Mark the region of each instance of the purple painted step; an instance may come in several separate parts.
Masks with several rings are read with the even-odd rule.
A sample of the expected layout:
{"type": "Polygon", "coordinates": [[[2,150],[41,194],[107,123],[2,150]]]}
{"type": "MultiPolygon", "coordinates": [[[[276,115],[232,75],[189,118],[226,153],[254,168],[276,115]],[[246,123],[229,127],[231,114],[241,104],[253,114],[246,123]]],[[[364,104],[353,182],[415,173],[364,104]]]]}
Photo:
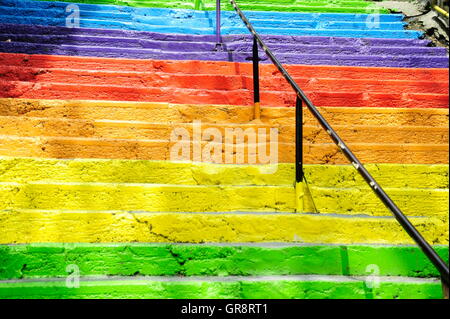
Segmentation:
{"type": "MultiPolygon", "coordinates": [[[[71,29],[58,27],[24,26],[6,25],[0,29],[0,51],[12,53],[92,56],[118,58],[227,61],[244,62],[251,60],[251,36],[227,36],[223,38],[227,52],[214,52],[215,42],[214,36],[205,36],[173,35],[154,33],[113,30],[87,29],[71,29]]],[[[404,67],[447,68],[449,64],[445,48],[427,47],[428,42],[421,40],[409,40],[361,39],[354,39],[319,37],[302,37],[266,36],[265,39],[282,63],[297,64],[371,66],[378,67],[404,67]]],[[[261,50],[261,57],[264,62],[269,62],[264,54],[261,50]]]]}
{"type": "MultiPolygon", "coordinates": [[[[215,42],[192,42],[164,41],[146,40],[134,38],[124,38],[104,37],[85,35],[41,35],[19,34],[12,34],[0,32],[0,41],[18,42],[42,44],[69,45],[74,45],[82,47],[91,46],[120,48],[127,49],[131,48],[140,49],[148,49],[179,52],[203,52],[214,51],[216,45],[215,42]]],[[[296,44],[274,43],[269,45],[273,51],[279,53],[333,54],[370,55],[425,55],[446,56],[446,48],[428,47],[405,47],[340,45],[296,44]]],[[[248,53],[252,51],[252,42],[247,39],[241,41],[228,41],[224,44],[224,48],[229,51],[248,53]]]]}

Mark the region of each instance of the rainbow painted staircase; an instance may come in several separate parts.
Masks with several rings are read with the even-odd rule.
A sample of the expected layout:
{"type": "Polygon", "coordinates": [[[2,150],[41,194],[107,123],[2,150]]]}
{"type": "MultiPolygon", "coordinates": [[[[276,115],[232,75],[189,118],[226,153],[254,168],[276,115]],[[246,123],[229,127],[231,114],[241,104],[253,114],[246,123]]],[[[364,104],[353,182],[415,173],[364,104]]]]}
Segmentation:
{"type": "MultiPolygon", "coordinates": [[[[0,0],[0,298],[443,298],[437,271],[305,109],[304,114],[304,148],[306,188],[303,212],[296,212],[295,176],[295,94],[262,52],[261,57],[261,115],[256,122],[253,106],[252,37],[227,1],[222,1],[222,50],[215,50],[215,1],[142,0],[138,1],[90,0],[76,2],[0,0]],[[201,120],[201,129],[223,135],[229,130],[257,132],[258,140],[227,140],[213,144],[212,135],[200,134],[197,142],[185,142],[189,157],[175,161],[173,133],[180,129],[192,138],[201,120]],[[276,127],[279,143],[258,137],[276,127]],[[264,160],[269,150],[278,154],[278,166],[264,160]],[[218,156],[210,155],[217,146],[218,156]]],[[[449,62],[446,49],[433,46],[418,31],[406,30],[401,14],[393,14],[369,1],[239,0],[239,5],[292,76],[422,234],[448,264],[449,223],[448,198],[448,72],[449,62]]]]}

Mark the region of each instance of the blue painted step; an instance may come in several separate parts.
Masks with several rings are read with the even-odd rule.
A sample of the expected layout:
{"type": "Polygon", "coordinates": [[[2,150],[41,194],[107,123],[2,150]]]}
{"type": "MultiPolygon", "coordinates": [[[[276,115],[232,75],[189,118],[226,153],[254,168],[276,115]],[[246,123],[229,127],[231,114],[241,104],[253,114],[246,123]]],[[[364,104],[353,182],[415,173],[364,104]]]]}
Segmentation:
{"type": "MultiPolygon", "coordinates": [[[[335,14],[279,13],[275,12],[245,12],[259,33],[270,35],[325,36],[383,38],[417,38],[421,36],[420,31],[404,30],[404,24],[401,20],[403,15],[381,15],[379,24],[376,28],[371,24],[370,15],[335,14]]],[[[180,34],[210,35],[215,33],[215,12],[156,8],[135,8],[119,6],[78,4],[80,11],[80,27],[130,30],[180,34]]],[[[66,12],[67,3],[58,2],[25,1],[8,0],[0,2],[0,22],[33,25],[66,26],[66,19],[71,13],[66,12]]],[[[225,11],[222,15],[222,31],[223,35],[236,34],[247,34],[248,31],[235,12],[225,11]]]]}

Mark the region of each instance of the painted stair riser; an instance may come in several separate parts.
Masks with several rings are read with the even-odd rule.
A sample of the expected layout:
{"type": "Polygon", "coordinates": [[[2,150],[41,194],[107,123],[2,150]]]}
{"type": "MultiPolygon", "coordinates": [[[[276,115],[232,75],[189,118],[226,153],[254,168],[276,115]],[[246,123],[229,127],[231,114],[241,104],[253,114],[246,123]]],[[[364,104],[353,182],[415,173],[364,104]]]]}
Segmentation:
{"type": "MultiPolygon", "coordinates": [[[[72,120],[62,119],[0,116],[0,135],[10,135],[28,137],[44,136],[59,137],[80,137],[106,139],[132,139],[161,140],[170,141],[173,133],[178,129],[184,130],[193,136],[195,129],[195,125],[188,123],[181,123],[169,124],[128,121],[112,122],[108,120],[72,120]]],[[[396,144],[448,144],[448,127],[437,127],[419,126],[403,127],[351,126],[353,127],[333,125],[333,127],[337,132],[347,143],[396,144]]],[[[276,129],[278,135],[277,140],[282,143],[295,143],[295,125],[245,124],[241,125],[229,124],[216,124],[202,123],[201,127],[203,131],[210,130],[220,133],[222,137],[226,136],[227,132],[237,130],[248,131],[255,134],[244,136],[244,143],[269,141],[269,135],[270,129],[276,129]]],[[[303,130],[305,143],[312,144],[322,144],[331,142],[329,135],[320,127],[314,123],[304,123],[303,130]]],[[[200,139],[208,142],[212,137],[208,135],[202,135],[200,139]]],[[[233,139],[233,143],[237,142],[233,139]]]]}
{"type": "MultiPolygon", "coordinates": [[[[150,118],[161,123],[176,123],[185,128],[185,123],[207,118],[209,122],[219,123],[248,124],[253,118],[253,107],[231,106],[224,107],[205,105],[175,105],[148,103],[60,101],[1,99],[1,116],[27,116],[20,124],[22,128],[27,121],[36,117],[42,119],[35,123],[40,127],[45,124],[44,118],[88,120],[92,129],[92,120],[146,122],[150,118]]],[[[2,137],[4,156],[24,156],[70,158],[78,157],[99,158],[114,158],[170,160],[170,144],[161,140],[139,140],[132,139],[47,137],[27,138],[11,135],[2,137]]],[[[321,108],[320,110],[333,126],[337,127],[340,133],[346,132],[340,129],[352,122],[354,129],[358,126],[367,127],[377,126],[387,132],[395,128],[397,132],[393,135],[401,137],[400,132],[404,129],[405,138],[408,131],[407,127],[413,127],[420,133],[419,127],[434,127],[432,134],[436,137],[447,136],[445,129],[448,125],[448,110],[434,109],[408,109],[386,108],[382,109],[366,108],[321,108]],[[439,134],[439,127],[444,128],[443,134],[439,134]]],[[[448,146],[444,144],[395,144],[392,137],[380,144],[371,138],[363,144],[358,143],[353,134],[350,141],[352,149],[367,162],[418,163],[448,163],[448,146]]],[[[348,163],[334,145],[329,144],[306,144],[305,163],[348,163]]],[[[293,108],[262,108],[262,120],[268,126],[280,127],[293,124],[294,112],[293,108]]],[[[294,145],[284,143],[280,137],[278,162],[294,162],[294,145]]],[[[316,123],[310,113],[305,110],[305,123],[316,123]]],[[[51,130],[46,130],[45,135],[51,135],[51,130]]],[[[234,158],[229,163],[240,163],[234,158]]],[[[116,133],[118,128],[113,128],[116,133]]]]}
{"type": "MultiPolygon", "coordinates": [[[[198,61],[194,63],[201,69],[194,73],[191,67],[187,61],[148,61],[121,59],[108,59],[79,57],[31,56],[33,60],[26,60],[27,55],[3,53],[0,57],[6,63],[2,67],[2,80],[30,81],[39,80],[58,83],[65,76],[74,76],[74,81],[80,81],[81,76],[70,72],[77,72],[84,77],[91,75],[102,76],[103,83],[118,85],[111,76],[122,76],[121,81],[128,77],[132,80],[136,76],[139,80],[154,81],[159,80],[158,85],[171,84],[179,79],[178,87],[195,88],[199,87],[203,88],[220,90],[231,89],[248,89],[251,84],[252,75],[249,69],[252,64],[242,63],[235,63],[198,61]],[[245,82],[240,86],[222,86],[203,83],[199,86],[188,86],[185,82],[189,81],[196,76],[196,80],[206,82],[212,77],[218,77],[222,82],[225,78],[232,80],[237,79],[245,82]],[[141,61],[140,65],[128,66],[131,61],[141,61]],[[96,63],[106,62],[101,68],[97,70],[96,63]],[[168,77],[163,76],[171,73],[172,82],[168,77]],[[67,63],[65,67],[60,66],[63,61],[67,63]],[[110,65],[113,60],[116,66],[110,65]],[[226,74],[220,74],[222,70],[226,74]],[[228,68],[235,70],[225,70],[228,68]]],[[[326,67],[309,67],[299,66],[297,71],[296,66],[291,66],[294,78],[306,86],[312,81],[317,82],[318,91],[341,89],[332,83],[332,79],[338,78],[348,84],[343,89],[344,93],[351,87],[359,86],[360,90],[369,90],[373,92],[388,92],[381,84],[388,82],[390,86],[394,87],[398,85],[400,90],[411,87],[412,91],[406,91],[406,93],[436,93],[443,92],[448,93],[448,80],[439,76],[448,75],[448,70],[420,69],[414,69],[396,76],[384,69],[370,69],[364,71],[360,68],[334,67],[330,69],[327,76],[324,71],[326,67]],[[302,75],[297,75],[301,69],[307,71],[302,75]],[[313,75],[312,71],[317,69],[318,74],[313,75]]],[[[272,68],[265,69],[263,65],[262,80],[263,89],[288,91],[286,81],[272,68]],[[269,74],[273,83],[268,82],[269,74]]]]}
{"type": "MultiPolygon", "coordinates": [[[[159,244],[45,244],[0,246],[0,259],[2,263],[0,274],[0,280],[51,277],[67,277],[67,266],[75,264],[78,268],[80,276],[133,276],[137,274],[144,276],[256,276],[279,275],[328,275],[365,276],[369,265],[377,265],[379,276],[438,277],[439,273],[417,246],[394,246],[292,245],[278,244],[269,245],[181,245],[159,244]]],[[[448,246],[435,246],[434,248],[443,259],[448,262],[448,246]]]]}
{"type": "MultiPolygon", "coordinates": [[[[422,36],[422,32],[410,30],[359,30],[351,30],[341,29],[333,30],[309,28],[285,28],[255,27],[258,33],[269,35],[304,36],[327,36],[363,38],[385,38],[416,39],[422,36]]],[[[209,35],[215,34],[215,27],[203,28],[194,28],[186,26],[172,26],[174,25],[164,26],[152,25],[140,22],[128,22],[81,19],[79,22],[81,28],[115,29],[180,34],[186,34],[209,35]]],[[[62,27],[67,26],[66,18],[56,19],[57,18],[21,17],[4,15],[0,15],[0,23],[9,23],[33,25],[39,25],[58,26],[62,27]]],[[[248,34],[248,30],[244,27],[224,27],[222,31],[224,35],[237,34],[248,34]]]]}
{"type": "MultiPolygon", "coordinates": [[[[216,26],[215,14],[199,15],[195,13],[174,12],[173,10],[157,10],[160,12],[143,12],[137,11],[128,13],[105,11],[88,11],[81,9],[78,13],[82,23],[84,20],[89,24],[95,22],[104,21],[105,25],[119,23],[129,24],[130,23],[136,23],[153,27],[160,26],[164,26],[196,30],[209,29],[214,29],[216,26]]],[[[249,18],[252,25],[260,30],[270,30],[271,28],[290,29],[313,29],[354,31],[359,30],[369,31],[374,29],[367,16],[365,21],[355,21],[354,16],[348,16],[336,15],[334,20],[325,20],[324,17],[313,15],[301,15],[293,16],[288,20],[282,15],[277,18],[268,19],[264,17],[259,17],[257,13],[249,18]]],[[[72,11],[67,12],[65,8],[53,8],[49,9],[9,7],[0,5],[0,16],[5,17],[9,16],[15,20],[19,21],[18,17],[33,19],[44,22],[47,21],[52,22],[61,21],[71,17],[72,11]]],[[[238,30],[247,31],[245,25],[236,13],[224,11],[221,16],[221,25],[223,34],[229,33],[232,30],[238,30]]],[[[377,31],[385,31],[389,30],[394,32],[403,31],[406,23],[399,21],[394,22],[390,21],[387,22],[381,21],[377,25],[377,31]]],[[[66,20],[62,25],[66,26],[66,20]]]]}
{"type": "MultiPolygon", "coordinates": [[[[86,160],[80,159],[68,160],[2,157],[0,161],[0,182],[73,182],[78,183],[89,182],[112,183],[142,183],[192,185],[233,185],[238,186],[263,185],[292,185],[295,175],[293,164],[278,164],[275,171],[271,165],[238,165],[198,163],[179,163],[163,161],[115,160],[86,160]]],[[[440,165],[367,164],[366,168],[382,186],[394,188],[441,189],[448,189],[448,165],[440,165]]],[[[336,188],[359,188],[367,186],[365,182],[351,165],[305,165],[304,170],[310,186],[336,188]]]]}
{"type": "MultiPolygon", "coordinates": [[[[96,14],[96,11],[103,6],[91,8],[79,4],[81,18],[78,23],[82,27],[105,28],[189,34],[215,34],[215,15],[208,13],[208,19],[204,19],[206,14],[193,11],[160,9],[142,10],[132,10],[129,16],[124,16],[126,9],[121,10],[120,15],[114,13],[107,7],[102,7],[107,10],[96,14]],[[157,18],[145,17],[149,14],[157,18]]],[[[272,23],[266,20],[254,20],[255,12],[248,16],[256,25],[258,31],[264,34],[298,35],[342,36],[363,38],[367,37],[390,38],[417,38],[421,36],[420,31],[404,30],[402,23],[380,21],[377,28],[373,28],[373,18],[367,15],[358,18],[358,22],[354,23],[354,15],[337,15],[338,18],[351,23],[341,23],[330,21],[329,14],[323,17],[315,15],[279,15],[278,21],[293,21],[289,23],[272,23]],[[328,23],[295,23],[296,19],[324,19],[328,23]],[[302,31],[301,27],[309,28],[302,31]]],[[[35,6],[35,11],[30,10],[28,6],[24,7],[28,10],[16,10],[16,5],[10,8],[4,7],[0,14],[0,21],[8,23],[33,24],[60,26],[66,26],[68,17],[72,11],[67,12],[67,4],[59,5],[59,10],[53,7],[46,7],[44,11],[50,11],[48,16],[37,10],[36,4],[32,2],[31,6],[35,6]],[[19,12],[23,11],[23,16],[17,17],[19,12]]],[[[240,20],[235,12],[225,12],[223,14],[223,34],[248,34],[248,31],[240,20]]],[[[267,18],[267,14],[256,14],[256,18],[267,18]]],[[[274,18],[274,12],[269,17],[274,18]]],[[[17,3],[24,6],[27,4],[17,3]]]]}
{"type": "MultiPolygon", "coordinates": [[[[232,212],[237,211],[254,212],[294,212],[296,207],[295,190],[292,186],[201,186],[146,184],[75,183],[51,183],[45,182],[15,183],[1,182],[0,187],[1,209],[20,209],[113,210],[163,212],[232,212]]],[[[326,188],[310,186],[304,199],[304,211],[333,214],[334,213],[348,215],[363,214],[375,216],[390,216],[391,214],[369,188],[326,188]]],[[[448,219],[448,189],[410,189],[384,188],[387,192],[405,214],[411,216],[435,216],[448,219]]]]}
{"type": "MultiPolygon", "coordinates": [[[[108,49],[117,48],[117,54],[137,58],[152,54],[156,50],[163,50],[167,52],[198,54],[208,52],[212,55],[222,52],[215,52],[215,42],[210,42],[192,41],[175,41],[171,40],[163,41],[126,38],[101,37],[89,35],[37,35],[10,33],[4,30],[0,36],[0,40],[20,49],[28,47],[32,49],[52,50],[53,45],[63,45],[70,53],[70,47],[89,52],[95,45],[99,50],[97,56],[105,55],[108,49]]],[[[396,46],[392,47],[386,46],[346,46],[317,44],[313,45],[277,43],[279,44],[269,44],[272,51],[283,57],[283,53],[290,54],[303,52],[312,55],[322,54],[347,55],[362,55],[418,56],[422,55],[447,57],[447,50],[442,47],[396,46]]],[[[234,54],[233,60],[251,58],[252,45],[250,41],[231,41],[222,43],[227,54],[234,54]]],[[[261,52],[261,58],[264,63],[268,58],[261,52]]],[[[5,44],[2,48],[9,49],[5,44]]]]}
{"type": "MultiPolygon", "coordinates": [[[[174,35],[144,32],[139,32],[76,28],[50,27],[34,25],[30,26],[14,24],[2,24],[2,39],[10,41],[32,42],[30,43],[77,45],[79,49],[86,45],[117,47],[122,47],[123,49],[138,48],[154,49],[161,48],[168,50],[184,52],[213,51],[216,40],[214,36],[174,35]]],[[[354,38],[305,37],[263,36],[264,40],[268,43],[273,51],[278,53],[287,52],[297,53],[303,51],[313,54],[332,52],[336,55],[340,52],[350,54],[377,54],[406,55],[410,56],[419,55],[424,52],[445,57],[447,56],[445,49],[437,47],[424,47],[429,42],[422,40],[380,39],[360,39],[355,42],[354,38]]],[[[248,34],[239,36],[222,36],[226,49],[241,52],[244,48],[247,53],[251,52],[251,38],[248,34]]],[[[126,51],[122,54],[138,55],[139,52],[126,51]]],[[[146,53],[142,50],[141,55],[146,53]]],[[[10,43],[16,45],[19,43],[10,43]]],[[[46,48],[50,50],[51,46],[46,48]]]]}
{"type": "MultiPolygon", "coordinates": [[[[61,47],[57,45],[17,43],[11,42],[2,42],[0,45],[0,51],[7,53],[44,54],[70,56],[81,56],[90,57],[99,56],[109,58],[155,59],[188,60],[218,61],[239,62],[247,62],[250,58],[251,54],[230,52],[214,52],[205,56],[205,52],[192,52],[188,53],[170,52],[160,52],[159,50],[127,49],[125,53],[123,49],[113,47],[109,48],[82,48],[75,46],[67,46],[61,47]]],[[[344,66],[387,67],[418,68],[448,68],[448,57],[442,56],[414,55],[415,56],[379,56],[347,55],[341,54],[331,61],[329,59],[329,54],[303,54],[305,55],[279,53],[277,55],[282,63],[309,65],[327,65],[331,64],[344,66]]],[[[270,63],[265,54],[261,54],[261,62],[266,64],[270,63]]]]}
{"type": "MultiPolygon", "coordinates": [[[[71,84],[102,86],[114,86],[146,88],[170,88],[226,91],[245,90],[253,91],[253,77],[245,75],[198,75],[170,74],[158,72],[153,73],[141,72],[88,71],[72,69],[46,68],[48,69],[8,66],[0,66],[0,82],[11,81],[31,82],[55,84],[68,82],[69,78],[71,84]]],[[[366,79],[341,79],[338,84],[334,78],[303,78],[295,77],[294,80],[307,92],[311,94],[323,92],[329,92],[344,93],[348,92],[389,93],[396,90],[404,94],[424,94],[449,95],[448,82],[444,78],[441,82],[412,80],[408,81],[402,80],[382,81],[366,79]]],[[[275,91],[286,94],[292,92],[292,88],[282,76],[275,77],[260,77],[260,90],[271,92],[275,91]]]]}
{"type": "MultiPolygon", "coordinates": [[[[43,55],[35,55],[0,53],[0,61],[3,66],[18,66],[40,68],[55,68],[100,71],[133,72],[133,71],[154,73],[154,72],[191,74],[227,75],[252,75],[252,63],[235,63],[216,61],[182,61],[160,60],[118,59],[96,58],[43,55]]],[[[403,80],[410,81],[414,79],[420,81],[448,82],[449,71],[445,69],[383,68],[366,68],[347,66],[319,66],[297,65],[286,65],[286,69],[292,76],[312,78],[362,79],[379,80],[403,80]]],[[[274,65],[261,64],[260,71],[262,76],[272,76],[279,74],[274,65]]]]}
{"type": "MultiPolygon", "coordinates": [[[[379,7],[375,8],[365,1],[341,1],[330,6],[329,1],[324,1],[289,3],[280,4],[279,2],[266,3],[242,2],[238,4],[245,10],[297,12],[326,12],[359,13],[373,14],[374,12],[381,13],[389,13],[389,10],[379,7]]],[[[111,6],[114,5],[125,5],[126,11],[133,11],[137,10],[129,7],[171,8],[178,9],[190,9],[215,10],[216,6],[215,2],[209,1],[200,1],[198,6],[195,1],[186,2],[156,1],[149,2],[145,1],[108,1],[96,0],[88,1],[82,0],[80,1],[65,1],[82,4],[81,7],[94,9],[103,8],[107,10],[116,10],[123,7],[111,6]]],[[[67,3],[52,0],[51,2],[45,2],[36,4],[35,6],[46,8],[53,5],[59,7],[68,5],[67,3]]],[[[221,5],[222,9],[230,11],[234,9],[228,1],[222,1],[221,5]]],[[[12,6],[22,5],[19,1],[5,1],[5,4],[12,6]]],[[[26,0],[25,4],[31,3],[26,0]]],[[[138,10],[144,11],[142,8],[138,10]]]]}
{"type": "MultiPolygon", "coordinates": [[[[81,28],[74,28],[34,25],[6,24],[2,24],[2,33],[14,35],[14,34],[41,35],[66,37],[71,36],[94,36],[98,38],[109,38],[119,40],[126,38],[130,41],[136,39],[146,41],[191,42],[216,42],[216,35],[197,35],[175,34],[158,33],[137,31],[81,28]]],[[[437,49],[431,46],[431,41],[424,39],[400,39],[378,38],[366,38],[362,39],[339,37],[301,36],[291,36],[261,35],[264,42],[271,45],[310,45],[333,46],[374,47],[414,47],[418,48],[425,47],[429,49],[437,49]]],[[[223,35],[222,39],[224,43],[252,43],[252,36],[249,34],[241,35],[223,35]]]]}
{"type": "MultiPolygon", "coordinates": [[[[243,164],[290,163],[295,162],[295,144],[271,142],[272,143],[240,144],[236,147],[232,144],[225,144],[206,142],[197,143],[187,142],[174,142],[147,140],[77,138],[40,136],[36,137],[20,137],[9,135],[0,137],[1,144],[0,155],[6,156],[53,158],[67,159],[80,158],[117,159],[164,160],[191,161],[193,160],[212,163],[243,164]],[[202,152],[200,156],[193,153],[194,147],[202,152]],[[181,149],[186,149],[182,154],[181,149]]],[[[363,163],[443,164],[449,162],[448,145],[436,144],[385,144],[353,143],[348,145],[363,163]]],[[[348,164],[349,162],[335,144],[304,144],[304,164],[348,164]]]]}
{"type": "Polygon", "coordinates": [[[214,278],[207,280],[168,281],[164,278],[157,280],[147,278],[143,280],[128,280],[124,279],[103,281],[80,281],[80,288],[68,288],[65,281],[54,282],[6,283],[0,283],[0,297],[8,299],[37,299],[46,298],[57,299],[61,298],[68,299],[169,299],[177,298],[188,299],[202,299],[206,298],[219,299],[333,299],[442,299],[441,283],[437,280],[432,281],[414,282],[403,281],[397,282],[391,280],[381,283],[377,289],[368,289],[363,278],[358,280],[339,281],[323,278],[319,281],[314,280],[308,281],[278,277],[279,280],[259,278],[255,281],[243,278],[235,280],[218,281],[214,278]]]}
{"type": "MultiPolygon", "coordinates": [[[[223,90],[253,90],[253,77],[245,74],[237,75],[218,75],[202,74],[196,75],[190,74],[172,73],[169,78],[168,73],[158,72],[149,73],[145,72],[88,71],[66,68],[37,68],[9,66],[0,66],[0,80],[7,81],[33,81],[43,83],[60,83],[70,78],[73,83],[81,84],[106,85],[117,86],[121,84],[124,86],[167,87],[194,89],[223,90]]],[[[351,90],[377,93],[380,92],[387,93],[391,90],[398,90],[403,93],[420,93],[449,94],[448,81],[442,79],[438,82],[434,81],[402,80],[389,80],[381,82],[377,80],[365,79],[341,79],[338,86],[333,78],[320,78],[294,77],[295,81],[306,91],[315,92],[347,92],[351,90]]],[[[260,86],[262,90],[270,91],[289,92],[293,90],[282,76],[273,77],[262,76],[260,80],[260,86]]]]}
{"type": "MultiPolygon", "coordinates": [[[[34,81],[0,81],[1,92],[0,97],[5,98],[50,99],[71,99],[123,101],[142,101],[165,102],[183,104],[211,104],[234,105],[253,105],[253,90],[243,89],[230,91],[224,90],[214,90],[190,88],[170,87],[123,86],[119,85],[112,86],[66,83],[71,81],[71,77],[67,77],[64,82],[54,83],[41,83],[34,81]]],[[[448,108],[448,94],[420,93],[402,93],[404,94],[377,92],[373,93],[355,92],[305,91],[316,106],[340,106],[363,107],[399,107],[406,108],[410,107],[437,108],[448,108]]],[[[268,106],[278,106],[293,107],[295,103],[295,93],[291,92],[261,91],[261,104],[268,106]]]]}
{"type": "MultiPolygon", "coordinates": [[[[243,214],[144,213],[107,212],[16,210],[0,211],[0,230],[2,234],[0,240],[2,244],[59,242],[60,243],[127,243],[131,242],[150,243],[212,243],[285,242],[327,244],[331,243],[348,244],[354,243],[363,244],[387,244],[391,245],[406,244],[411,245],[415,244],[394,218],[359,217],[347,218],[336,216],[305,214],[243,214]]],[[[437,218],[419,218],[411,217],[410,220],[427,240],[436,245],[443,244],[448,246],[448,222],[437,218]]]]}
{"type": "MultiPolygon", "coordinates": [[[[178,83],[170,85],[168,77],[161,77],[157,87],[137,86],[133,82],[124,87],[123,79],[113,86],[117,72],[93,72],[98,76],[109,79],[110,86],[98,85],[87,84],[85,80],[78,78],[78,84],[76,84],[77,75],[69,72],[80,72],[71,69],[57,71],[53,68],[49,70],[33,70],[26,67],[15,68],[7,65],[3,79],[8,79],[0,84],[4,88],[3,97],[42,98],[61,98],[63,93],[73,99],[143,100],[166,101],[177,103],[201,103],[234,104],[248,105],[252,103],[253,95],[251,91],[243,86],[234,88],[234,91],[226,91],[227,87],[216,86],[208,88],[206,84],[211,82],[211,75],[208,77],[202,76],[206,87],[192,86],[192,80],[188,81],[191,76],[178,75],[178,83]],[[39,86],[35,86],[32,81],[40,81],[41,77],[43,80],[39,86]],[[46,83],[44,78],[54,76],[48,79],[46,83]],[[197,91],[197,95],[193,96],[193,91],[197,91]],[[64,84],[69,81],[73,83],[64,84]]],[[[394,94],[389,92],[373,90],[366,92],[367,85],[363,85],[360,92],[356,92],[347,90],[335,92],[327,87],[307,91],[317,106],[363,106],[382,107],[386,106],[399,107],[448,107],[448,94],[436,94],[430,91],[430,87],[435,88],[434,82],[428,82],[425,92],[394,94]]],[[[272,106],[293,106],[295,98],[295,93],[286,91],[282,96],[271,88],[262,92],[262,102],[272,106]]],[[[147,72],[132,72],[125,74],[132,79],[137,76],[145,82],[147,72]]],[[[285,83],[280,74],[278,84],[285,83]]],[[[89,58],[84,58],[85,64],[89,62],[89,58]]],[[[374,82],[375,87],[382,82],[374,82]]],[[[90,74],[86,74],[88,80],[90,74]]],[[[391,82],[393,86],[397,82],[391,82]]],[[[443,86],[441,90],[447,90],[443,86]]],[[[208,64],[213,62],[202,62],[208,64]]],[[[418,74],[422,73],[418,70],[418,74]]]]}
{"type": "MultiPolygon", "coordinates": [[[[43,118],[83,120],[107,120],[111,122],[124,121],[152,122],[161,123],[186,124],[194,121],[207,119],[206,123],[222,124],[247,125],[254,119],[254,108],[250,106],[244,106],[196,105],[138,102],[110,101],[53,100],[13,99],[0,99],[0,116],[23,117],[25,122],[28,118],[43,118]]],[[[448,127],[448,109],[424,108],[363,108],[341,107],[322,107],[318,109],[333,126],[347,126],[350,122],[352,126],[372,126],[383,127],[387,129],[407,127],[448,127]]],[[[295,109],[282,107],[261,107],[261,123],[270,126],[294,125],[295,109]]],[[[316,123],[310,112],[304,109],[303,113],[305,124],[311,124],[316,123]]]]}

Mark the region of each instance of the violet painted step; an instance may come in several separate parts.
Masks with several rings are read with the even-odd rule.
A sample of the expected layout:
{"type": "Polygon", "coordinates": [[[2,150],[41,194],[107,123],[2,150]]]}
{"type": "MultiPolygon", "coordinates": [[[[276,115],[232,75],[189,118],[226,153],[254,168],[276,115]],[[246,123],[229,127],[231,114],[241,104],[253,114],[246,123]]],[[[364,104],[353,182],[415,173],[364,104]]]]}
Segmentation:
{"type": "MultiPolygon", "coordinates": [[[[183,42],[172,40],[152,40],[133,38],[103,37],[87,35],[51,35],[19,34],[7,33],[2,30],[0,33],[0,41],[18,42],[42,44],[69,45],[74,45],[83,47],[96,46],[100,47],[147,49],[181,52],[191,52],[214,51],[216,43],[212,41],[206,42],[202,42],[198,40],[194,42],[183,42]]],[[[270,44],[270,48],[275,52],[285,53],[332,54],[377,55],[420,55],[445,56],[447,51],[444,47],[413,47],[365,46],[355,45],[313,44],[291,43],[279,42],[270,44]]],[[[224,47],[227,51],[250,53],[252,49],[252,43],[250,37],[239,40],[232,39],[225,42],[224,47]]]]}
{"type": "MultiPolygon", "coordinates": [[[[119,58],[194,60],[206,60],[243,62],[251,60],[251,36],[224,36],[225,52],[214,52],[215,43],[214,36],[182,36],[143,32],[117,31],[90,29],[72,29],[57,27],[2,25],[0,33],[0,52],[16,53],[66,55],[93,56],[119,58]]],[[[419,40],[403,40],[389,41],[378,39],[364,39],[358,40],[341,38],[311,37],[294,37],[270,36],[265,39],[282,63],[294,64],[323,64],[369,66],[408,67],[448,67],[448,58],[445,48],[427,47],[428,42],[419,40]],[[401,41],[401,45],[396,44],[401,41]]],[[[268,62],[267,57],[261,52],[262,62],[268,62]]]]}

